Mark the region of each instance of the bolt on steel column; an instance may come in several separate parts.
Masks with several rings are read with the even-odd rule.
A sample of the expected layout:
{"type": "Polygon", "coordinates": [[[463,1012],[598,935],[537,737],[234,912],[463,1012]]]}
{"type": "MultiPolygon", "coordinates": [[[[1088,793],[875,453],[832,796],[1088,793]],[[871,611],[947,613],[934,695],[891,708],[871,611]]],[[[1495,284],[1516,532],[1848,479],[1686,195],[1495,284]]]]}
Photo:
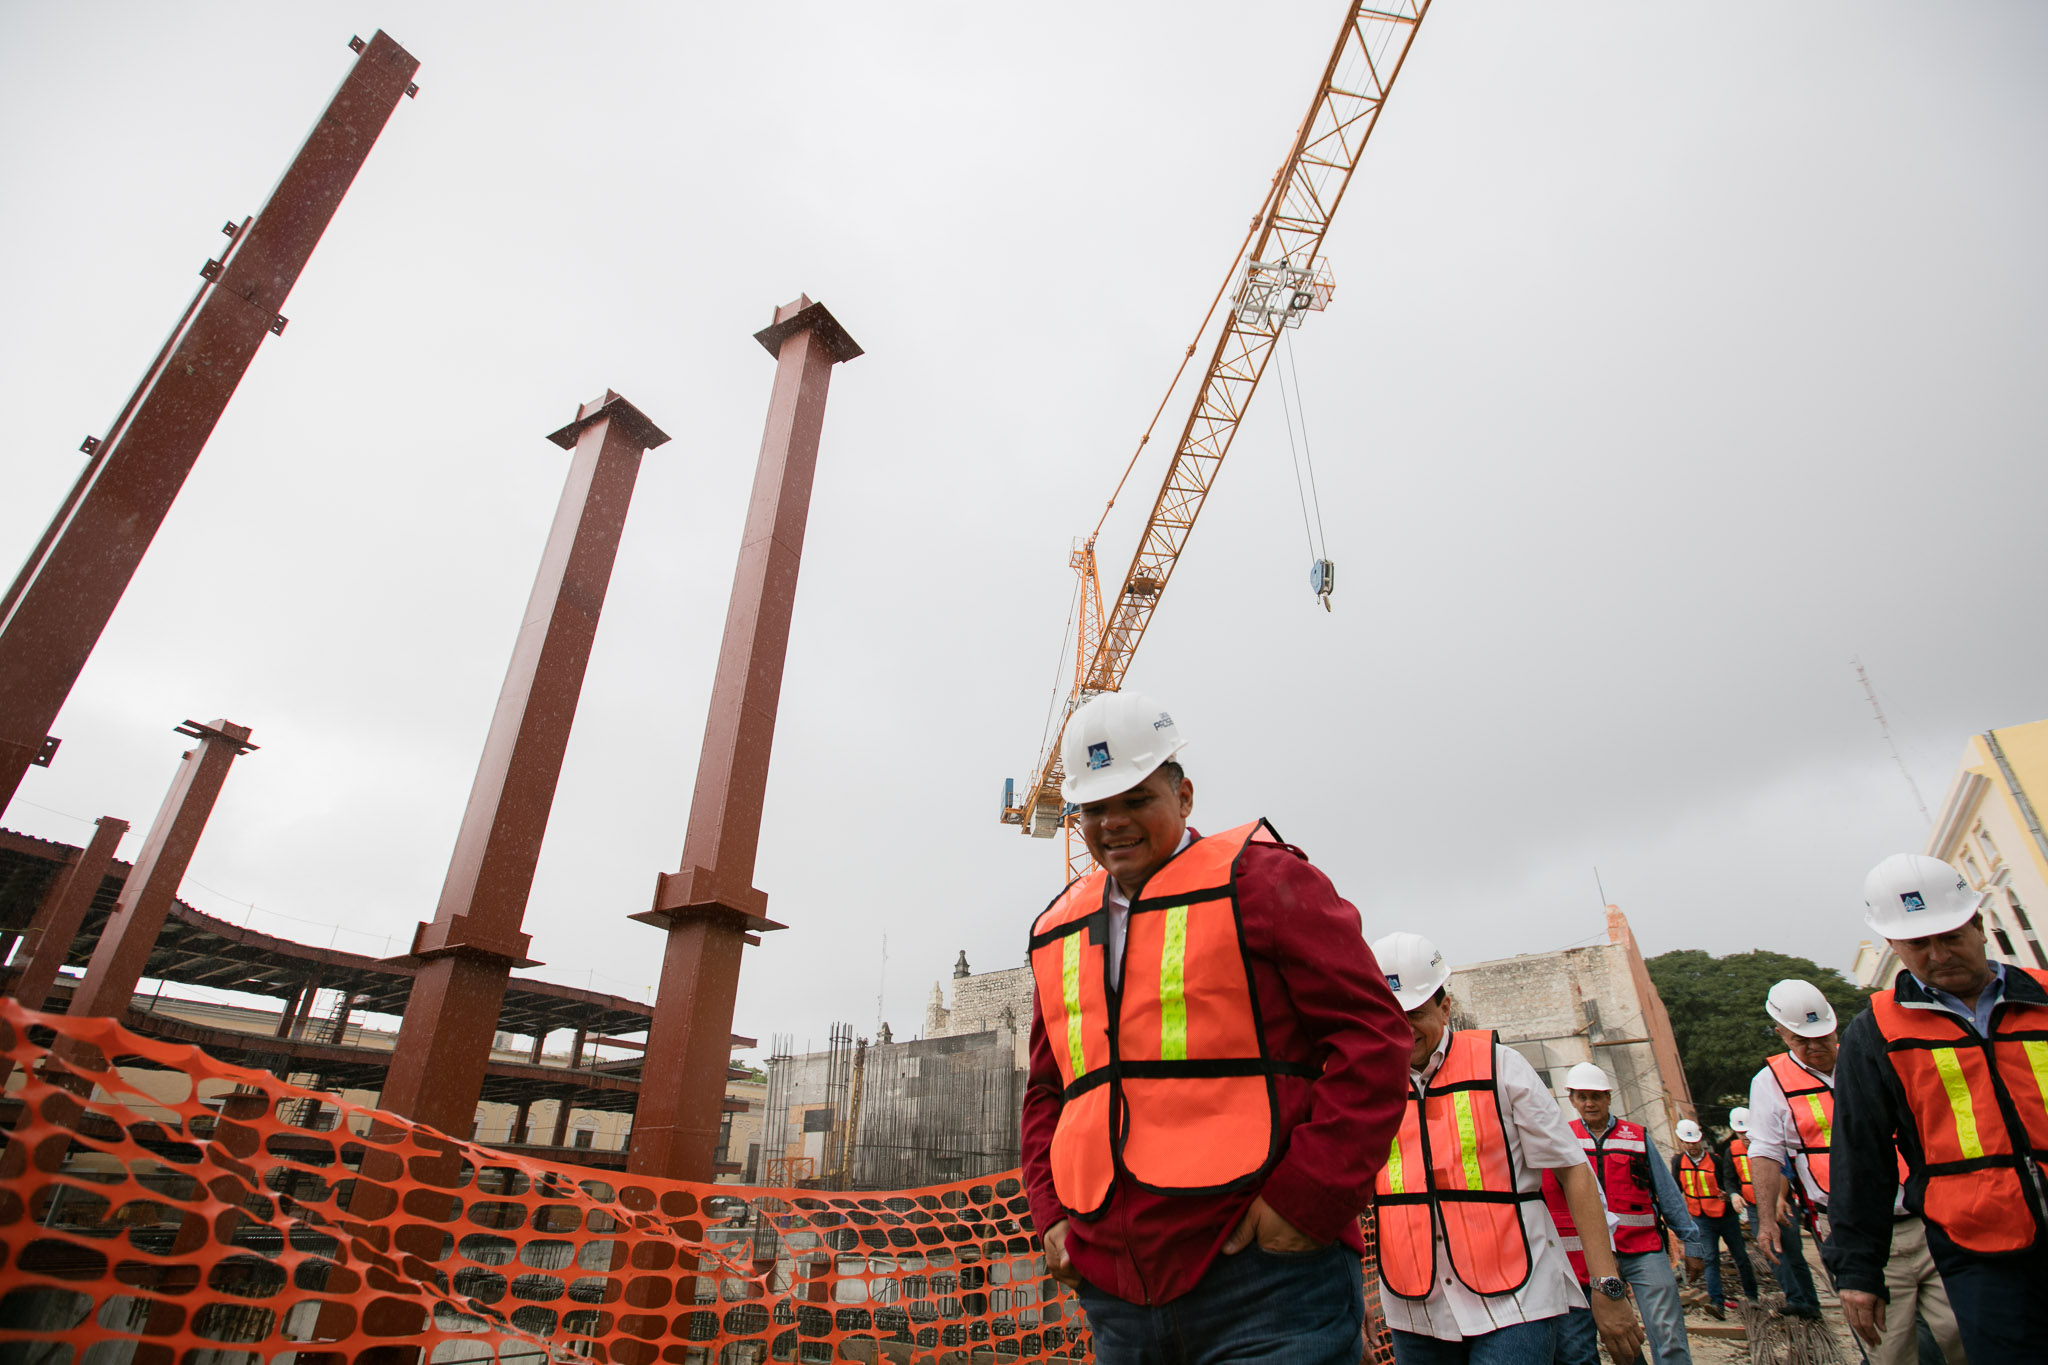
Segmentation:
{"type": "Polygon", "coordinates": [[[659,876],[652,909],[632,917],[667,929],[667,942],[627,1164],[633,1173],[710,1181],[731,1049],[731,1023],[743,945],[754,931],[782,928],[765,917],[767,895],[752,885],[775,720],[831,368],[863,352],[824,307],[802,296],[777,310],[773,323],[755,337],[777,360],[777,370],[715,680],[679,872],[659,876]]]}
{"type": "Polygon", "coordinates": [[[587,666],[644,452],[670,440],[632,404],[609,390],[548,439],[575,453],[509,665],[434,920],[416,928],[410,956],[420,962],[379,1106],[461,1138],[469,1136],[511,968],[531,965],[523,920],[587,666]]]}
{"type": "Polygon", "coordinates": [[[359,57],[256,219],[224,227],[231,240],[220,261],[207,261],[198,293],[106,436],[85,441],[89,462],[0,604],[0,812],[8,805],[30,765],[49,759],[51,727],[180,490],[264,338],[285,329],[284,301],[400,99],[414,92],[418,61],[380,30],[369,43],[353,42],[359,57]]]}

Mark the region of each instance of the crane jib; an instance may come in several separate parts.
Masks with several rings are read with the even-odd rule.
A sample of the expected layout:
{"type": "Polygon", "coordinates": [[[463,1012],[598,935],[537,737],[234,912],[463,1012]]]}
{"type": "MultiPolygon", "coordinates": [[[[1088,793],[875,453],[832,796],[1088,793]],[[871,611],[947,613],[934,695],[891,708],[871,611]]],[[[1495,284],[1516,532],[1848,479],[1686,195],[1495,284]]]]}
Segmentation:
{"type": "MultiPolygon", "coordinates": [[[[1334,284],[1320,255],[1322,244],[1431,0],[1403,0],[1376,8],[1359,3],[1349,10],[1307,113],[1244,248],[1232,263],[1218,301],[1237,282],[1191,409],[1126,574],[1110,600],[1102,596],[1093,535],[1069,559],[1080,580],[1073,676],[1065,705],[1030,786],[1013,806],[1007,791],[1003,820],[1042,838],[1064,827],[1070,875],[1090,865],[1061,794],[1060,744],[1066,719],[1090,695],[1119,690],[1283,332],[1328,303],[1334,284]]],[[[1319,559],[1317,589],[1326,596],[1333,572],[1319,559]]]]}

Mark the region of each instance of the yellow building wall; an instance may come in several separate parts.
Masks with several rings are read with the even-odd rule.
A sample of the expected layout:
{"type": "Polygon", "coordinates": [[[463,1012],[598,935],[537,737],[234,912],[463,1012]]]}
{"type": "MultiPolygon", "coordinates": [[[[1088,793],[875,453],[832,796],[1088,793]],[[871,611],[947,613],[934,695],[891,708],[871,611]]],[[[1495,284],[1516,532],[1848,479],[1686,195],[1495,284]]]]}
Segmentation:
{"type": "MultiPolygon", "coordinates": [[[[1985,733],[1970,737],[1923,851],[1956,866],[1973,887],[1987,893],[1983,910],[1990,954],[1995,960],[2036,969],[2048,968],[2048,852],[2027,813],[2030,804],[2036,821],[2048,817],[2048,720],[1992,730],[2011,775],[2002,769],[1985,733]],[[2015,782],[2027,804],[2012,790],[2015,782]]],[[[1885,943],[1867,941],[1858,953],[1855,974],[1860,985],[1888,987],[1899,966],[1885,943]]]]}

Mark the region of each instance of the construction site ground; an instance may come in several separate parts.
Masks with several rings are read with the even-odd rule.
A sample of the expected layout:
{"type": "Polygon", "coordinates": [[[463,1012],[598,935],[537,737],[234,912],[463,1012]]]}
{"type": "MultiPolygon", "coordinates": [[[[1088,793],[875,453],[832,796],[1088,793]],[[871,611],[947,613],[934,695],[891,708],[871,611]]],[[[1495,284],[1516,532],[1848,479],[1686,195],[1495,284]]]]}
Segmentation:
{"type": "Polygon", "coordinates": [[[1685,1318],[1692,1360],[1698,1365],[1821,1365],[1833,1361],[1854,1362],[1859,1358],[1810,1237],[1802,1239],[1823,1315],[1819,1323],[1782,1318],[1783,1295],[1751,1243],[1747,1243],[1760,1290],[1761,1313],[1748,1325],[1740,1305],[1738,1276],[1731,1260],[1723,1254],[1722,1277],[1731,1294],[1725,1320],[1715,1320],[1707,1311],[1707,1297],[1702,1283],[1684,1287],[1685,1318]]]}

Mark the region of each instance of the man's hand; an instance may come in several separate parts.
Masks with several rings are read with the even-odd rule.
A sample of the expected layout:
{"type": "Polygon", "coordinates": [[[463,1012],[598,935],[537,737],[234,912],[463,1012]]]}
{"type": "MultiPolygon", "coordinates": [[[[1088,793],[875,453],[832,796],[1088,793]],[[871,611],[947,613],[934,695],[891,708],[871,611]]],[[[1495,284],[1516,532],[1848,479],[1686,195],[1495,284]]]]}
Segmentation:
{"type": "Polygon", "coordinates": [[[1646,1336],[1628,1299],[1616,1300],[1594,1290],[1588,1297],[1597,1332],[1613,1361],[1626,1362],[1638,1359],[1646,1336]]]}
{"type": "Polygon", "coordinates": [[[1686,1275],[1688,1282],[1696,1280],[1703,1275],[1705,1262],[1702,1257],[1686,1255],[1684,1261],[1686,1275]]]}
{"type": "Polygon", "coordinates": [[[1081,1282],[1081,1277],[1074,1268],[1066,1252],[1066,1242],[1069,1229],[1069,1220],[1063,1219],[1043,1233],[1042,1240],[1046,1255],[1047,1271],[1054,1279],[1070,1287],[1077,1287],[1081,1282]]]}
{"type": "Polygon", "coordinates": [[[1879,1344],[1885,1326],[1886,1304],[1873,1292],[1844,1289],[1839,1292],[1839,1302],[1851,1331],[1872,1347],[1879,1344]]]}
{"type": "Polygon", "coordinates": [[[1223,1247],[1224,1254],[1236,1254],[1255,1241],[1265,1251],[1282,1253],[1296,1253],[1320,1250],[1324,1245],[1304,1235],[1268,1205],[1262,1197],[1256,1197],[1223,1247]]]}
{"type": "Polygon", "coordinates": [[[1768,1265],[1775,1267],[1779,1265],[1781,1260],[1781,1237],[1778,1220],[1769,1219],[1759,1219],[1756,1232],[1756,1242],[1768,1265]]]}

